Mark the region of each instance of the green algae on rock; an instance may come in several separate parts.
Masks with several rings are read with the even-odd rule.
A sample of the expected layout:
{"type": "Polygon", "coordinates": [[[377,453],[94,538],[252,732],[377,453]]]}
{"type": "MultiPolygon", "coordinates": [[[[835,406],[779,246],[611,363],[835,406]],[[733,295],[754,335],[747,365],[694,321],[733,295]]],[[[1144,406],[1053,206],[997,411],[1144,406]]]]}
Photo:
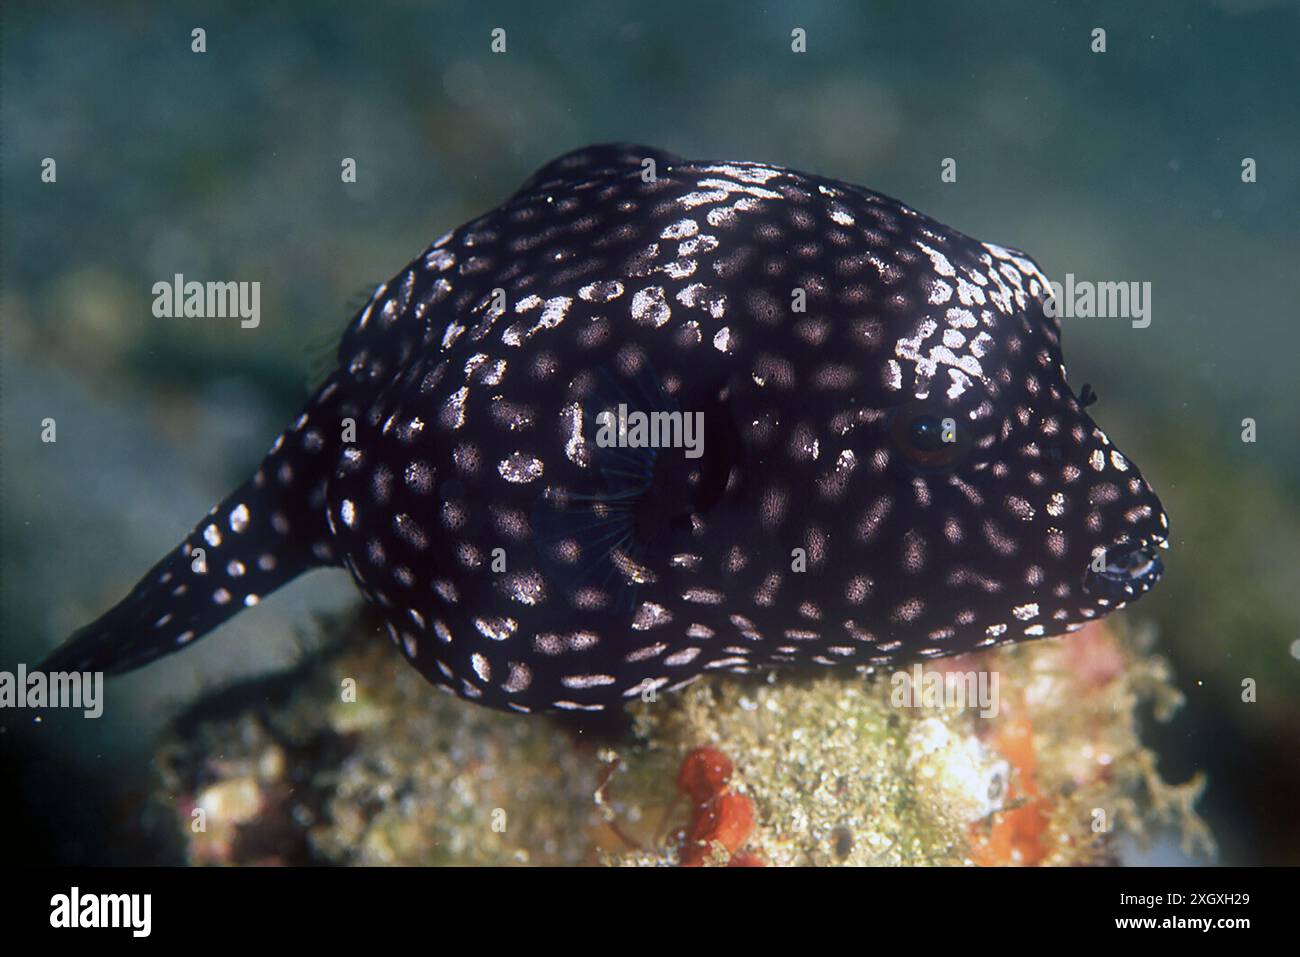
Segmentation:
{"type": "MultiPolygon", "coordinates": [[[[767,863],[780,865],[1093,864],[1113,862],[1117,830],[1145,838],[1156,824],[1172,825],[1182,833],[1185,851],[1212,851],[1210,835],[1192,808],[1203,786],[1199,778],[1179,787],[1166,786],[1155,771],[1155,756],[1138,740],[1137,705],[1152,700],[1166,719],[1179,701],[1162,660],[1143,653],[1140,641],[1120,639],[1102,625],[1075,636],[929,663],[936,671],[996,671],[1001,679],[1001,706],[996,717],[979,718],[977,709],[896,708],[888,676],[858,681],[823,676],[812,679],[770,676],[765,682],[701,682],[676,700],[637,705],[637,743],[618,755],[623,771],[607,790],[631,807],[670,804],[665,767],[700,744],[718,748],[735,763],[734,786],[752,800],[758,820],[747,849],[767,863]]],[[[678,851],[672,840],[609,856],[611,863],[675,863],[678,851]]]]}

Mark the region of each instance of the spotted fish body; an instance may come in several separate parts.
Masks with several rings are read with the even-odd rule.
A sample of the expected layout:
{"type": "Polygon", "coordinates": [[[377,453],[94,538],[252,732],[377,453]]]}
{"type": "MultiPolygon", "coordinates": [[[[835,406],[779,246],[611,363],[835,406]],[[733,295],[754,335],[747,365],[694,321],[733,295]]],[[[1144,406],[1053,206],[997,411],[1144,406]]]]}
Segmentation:
{"type": "Polygon", "coordinates": [[[308,568],[342,563],[383,616],[394,644],[430,681],[483,704],[520,711],[595,710],[684,685],[706,673],[809,663],[871,668],[1071,631],[1143,594],[1159,578],[1168,522],[1149,483],[1090,418],[1065,381],[1057,320],[1044,315],[1049,283],[1027,255],[966,237],[877,192],[756,162],[692,163],[643,146],[600,146],[566,155],[543,168],[503,205],[441,238],[374,294],[343,335],[338,365],[256,471],[121,603],[58,650],[46,667],[126,670],[182,647],[308,568]],[[674,412],[702,423],[702,452],[602,444],[596,423],[619,406],[649,414],[674,412]]]}

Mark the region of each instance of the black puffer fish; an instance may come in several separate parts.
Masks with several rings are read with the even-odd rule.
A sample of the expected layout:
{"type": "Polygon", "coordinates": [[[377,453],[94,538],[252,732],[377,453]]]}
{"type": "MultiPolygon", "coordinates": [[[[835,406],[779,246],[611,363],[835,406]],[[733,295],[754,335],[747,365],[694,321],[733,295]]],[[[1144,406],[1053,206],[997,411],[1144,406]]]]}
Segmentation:
{"type": "Polygon", "coordinates": [[[967,237],[889,198],[857,186],[759,163],[695,163],[640,146],[595,146],[549,163],[500,207],[446,235],[375,292],[344,333],[335,370],[255,471],[120,603],[54,654],[46,668],[124,671],[181,648],[313,566],[343,564],[382,614],[395,645],[430,681],[483,704],[520,711],[595,710],[686,684],[704,673],[798,664],[879,666],[1071,631],[1143,594],[1158,580],[1169,527],[1155,492],[1085,411],[1065,380],[1057,321],[1044,313],[1049,284],[1029,256],[967,237]]]}

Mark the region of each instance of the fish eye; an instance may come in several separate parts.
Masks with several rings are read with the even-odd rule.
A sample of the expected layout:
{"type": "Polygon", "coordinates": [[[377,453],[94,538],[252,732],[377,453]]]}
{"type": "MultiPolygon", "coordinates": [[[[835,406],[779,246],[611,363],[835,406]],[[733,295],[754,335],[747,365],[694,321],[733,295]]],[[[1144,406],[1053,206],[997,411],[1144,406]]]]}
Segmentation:
{"type": "Polygon", "coordinates": [[[933,454],[943,451],[944,439],[944,423],[935,415],[920,415],[911,419],[907,426],[907,441],[912,448],[925,454],[933,454]]]}
{"type": "Polygon", "coordinates": [[[922,407],[907,407],[896,410],[890,430],[894,445],[912,465],[925,469],[941,469],[949,467],[962,457],[967,445],[957,417],[950,412],[922,407]]]}

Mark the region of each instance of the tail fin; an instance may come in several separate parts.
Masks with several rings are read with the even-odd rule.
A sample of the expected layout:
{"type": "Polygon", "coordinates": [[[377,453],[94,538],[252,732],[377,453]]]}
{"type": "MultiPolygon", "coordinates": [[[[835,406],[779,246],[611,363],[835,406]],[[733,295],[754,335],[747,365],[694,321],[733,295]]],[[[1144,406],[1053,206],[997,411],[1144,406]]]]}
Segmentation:
{"type": "Polygon", "coordinates": [[[43,671],[129,671],[184,647],[312,567],[336,563],[330,544],[326,512],[326,483],[334,468],[340,443],[339,417],[349,412],[339,410],[334,379],[319,391],[291,428],[279,436],[254,476],[216,506],[179,546],[155,565],[124,599],[97,620],[79,630],[39,666],[43,671]]]}

